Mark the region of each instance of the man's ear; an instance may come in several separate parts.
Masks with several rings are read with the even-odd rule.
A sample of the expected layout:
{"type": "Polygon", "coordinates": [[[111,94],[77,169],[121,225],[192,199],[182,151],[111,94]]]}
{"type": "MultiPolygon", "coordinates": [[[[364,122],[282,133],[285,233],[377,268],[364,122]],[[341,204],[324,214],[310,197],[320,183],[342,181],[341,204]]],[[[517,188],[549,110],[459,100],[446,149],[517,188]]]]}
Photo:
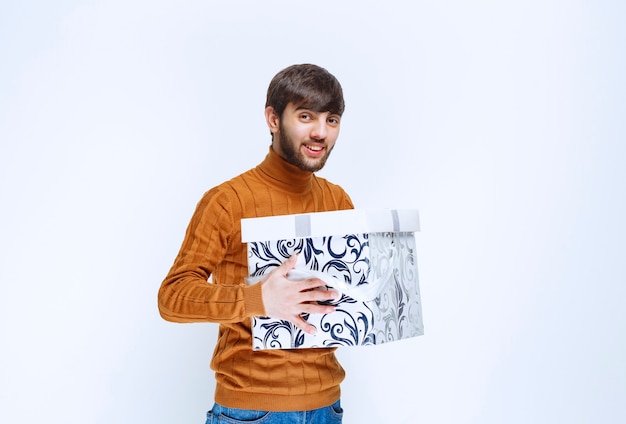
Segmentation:
{"type": "Polygon", "coordinates": [[[273,107],[272,106],[268,106],[265,110],[265,115],[266,121],[271,133],[274,134],[279,131],[279,118],[277,114],[275,112],[273,107]]]}

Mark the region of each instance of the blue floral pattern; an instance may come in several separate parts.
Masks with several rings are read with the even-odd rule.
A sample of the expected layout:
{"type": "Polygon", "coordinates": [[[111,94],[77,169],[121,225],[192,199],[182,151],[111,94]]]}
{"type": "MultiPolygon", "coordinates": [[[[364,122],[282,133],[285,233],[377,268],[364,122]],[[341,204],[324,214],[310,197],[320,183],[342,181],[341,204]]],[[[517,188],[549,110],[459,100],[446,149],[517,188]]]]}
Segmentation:
{"type": "Polygon", "coordinates": [[[318,329],[316,336],[306,334],[289,322],[265,317],[253,317],[253,346],[255,350],[369,345],[389,342],[423,334],[422,314],[417,272],[414,234],[407,232],[389,232],[258,242],[248,243],[248,263],[250,275],[254,277],[265,275],[295,253],[302,255],[308,270],[320,271],[340,280],[356,290],[373,290],[377,294],[373,300],[359,301],[343,293],[339,299],[328,303],[336,306],[336,311],[330,314],[302,315],[306,320],[318,329]]]}

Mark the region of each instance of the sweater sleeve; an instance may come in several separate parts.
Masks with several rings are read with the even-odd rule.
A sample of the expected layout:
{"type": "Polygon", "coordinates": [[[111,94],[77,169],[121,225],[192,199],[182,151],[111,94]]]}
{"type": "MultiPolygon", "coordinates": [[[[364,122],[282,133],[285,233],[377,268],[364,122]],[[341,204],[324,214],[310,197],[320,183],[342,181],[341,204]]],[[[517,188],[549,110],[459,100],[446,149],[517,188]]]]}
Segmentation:
{"type": "Polygon", "coordinates": [[[208,282],[217,264],[221,262],[225,255],[234,232],[234,224],[228,197],[218,190],[214,189],[205,194],[198,204],[187,229],[183,243],[171,269],[161,285],[158,295],[158,305],[161,316],[166,320],[176,322],[239,322],[252,315],[265,315],[261,293],[261,284],[246,286],[242,281],[208,282]]]}

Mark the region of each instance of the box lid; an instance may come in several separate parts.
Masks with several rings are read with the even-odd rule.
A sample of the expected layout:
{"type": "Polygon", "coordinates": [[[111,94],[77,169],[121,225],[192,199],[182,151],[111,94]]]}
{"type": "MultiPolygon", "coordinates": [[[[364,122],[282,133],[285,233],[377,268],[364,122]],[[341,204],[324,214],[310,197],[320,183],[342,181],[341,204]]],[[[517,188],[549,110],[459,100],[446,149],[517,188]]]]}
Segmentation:
{"type": "Polygon", "coordinates": [[[255,218],[245,218],[241,220],[241,226],[242,242],[279,240],[286,239],[319,237],[363,233],[386,232],[412,232],[419,231],[419,215],[417,209],[352,209],[337,211],[284,215],[255,218]]]}

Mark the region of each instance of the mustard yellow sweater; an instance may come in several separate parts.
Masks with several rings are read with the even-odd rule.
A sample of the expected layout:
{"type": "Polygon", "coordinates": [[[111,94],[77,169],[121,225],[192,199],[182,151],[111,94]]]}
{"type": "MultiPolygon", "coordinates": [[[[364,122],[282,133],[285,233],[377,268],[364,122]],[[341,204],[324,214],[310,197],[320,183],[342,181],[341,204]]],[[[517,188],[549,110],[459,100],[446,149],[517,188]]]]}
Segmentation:
{"type": "Polygon", "coordinates": [[[159,290],[158,303],[161,316],[170,322],[216,322],[220,324],[219,333],[211,365],[216,375],[215,401],[227,407],[275,411],[309,410],[329,405],[340,399],[340,382],[344,379],[344,371],[336,359],[333,349],[311,349],[252,351],[251,316],[265,315],[261,293],[261,284],[246,286],[243,279],[248,275],[246,246],[241,241],[240,219],[244,218],[325,211],[354,208],[351,200],[342,188],[286,162],[271,149],[260,165],[208,191],[199,202],[187,230],[183,243],[174,263],[159,290]]]}

